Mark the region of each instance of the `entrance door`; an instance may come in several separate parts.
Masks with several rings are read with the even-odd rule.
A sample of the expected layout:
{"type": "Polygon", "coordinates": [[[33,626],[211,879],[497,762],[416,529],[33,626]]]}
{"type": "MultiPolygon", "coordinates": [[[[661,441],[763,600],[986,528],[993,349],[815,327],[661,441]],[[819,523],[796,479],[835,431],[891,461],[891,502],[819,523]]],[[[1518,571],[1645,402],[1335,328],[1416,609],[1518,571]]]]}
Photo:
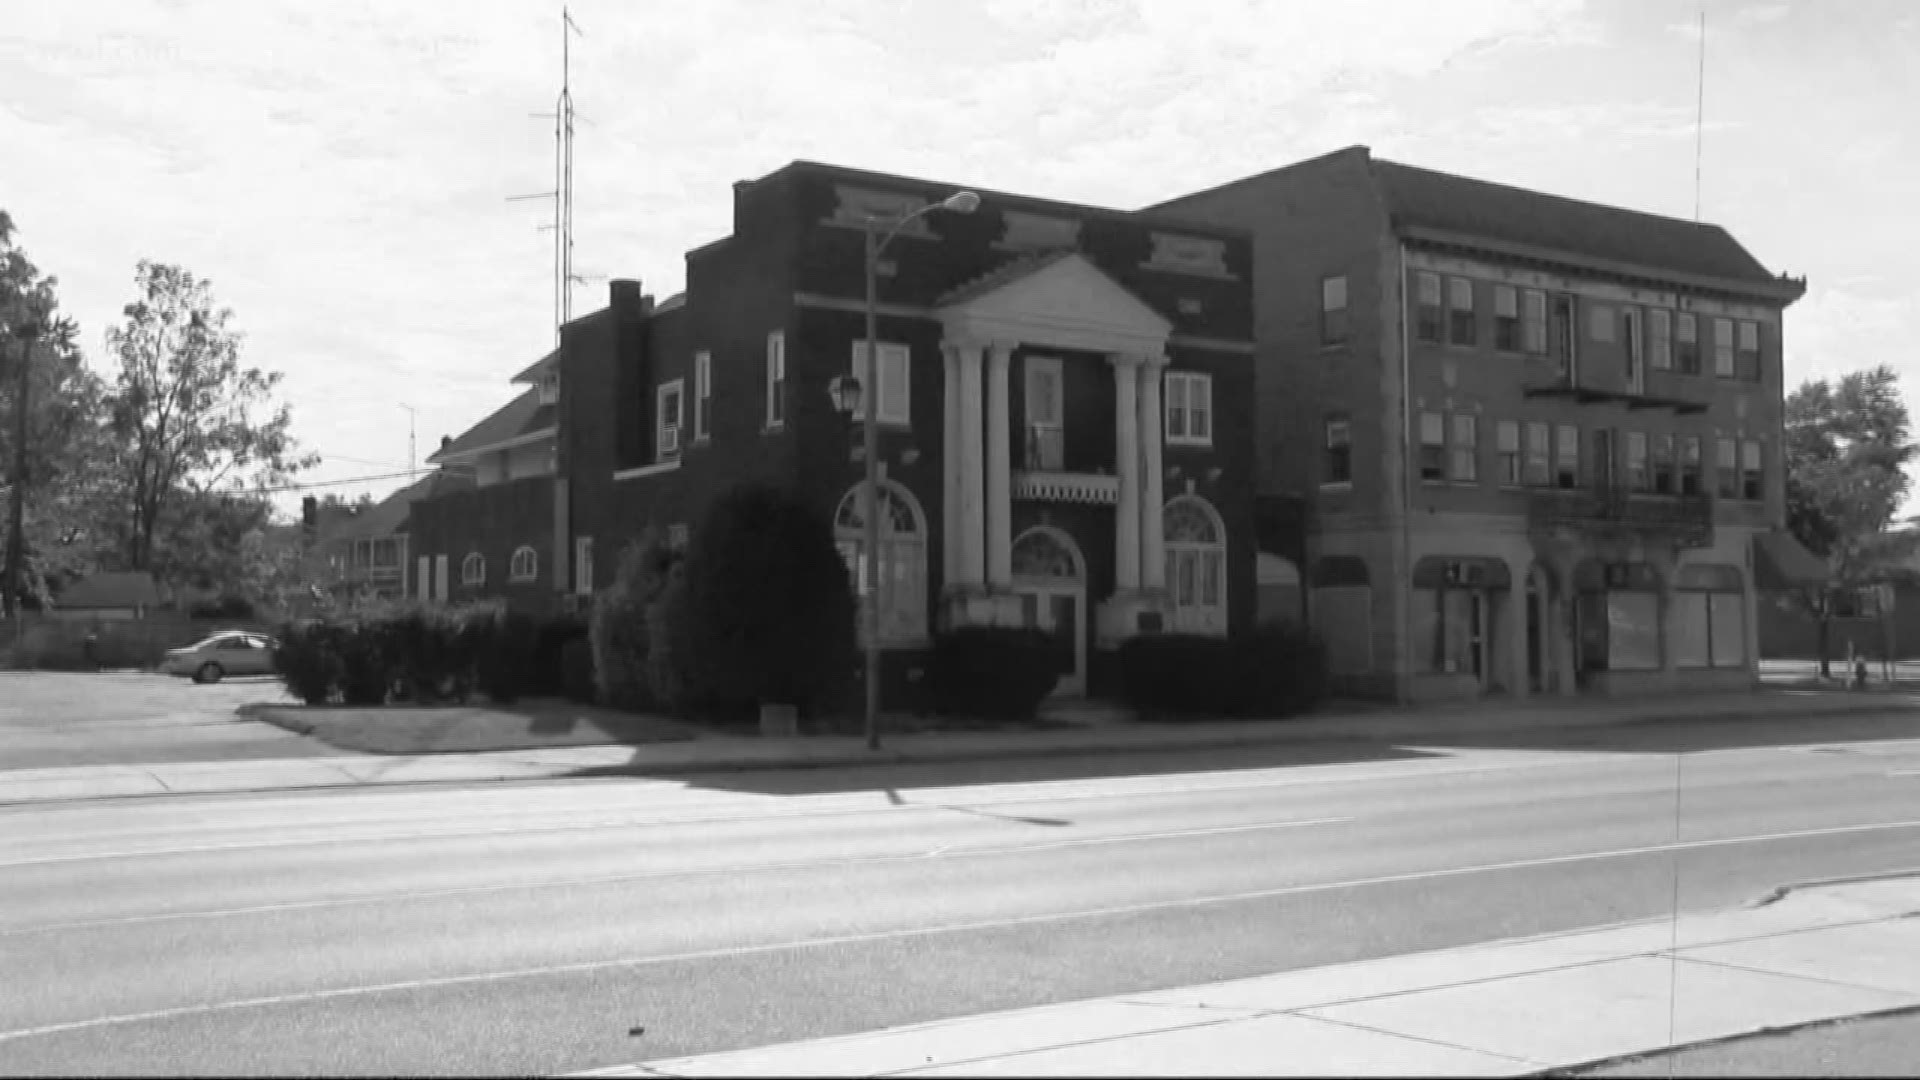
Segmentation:
{"type": "Polygon", "coordinates": [[[1527,679],[1530,692],[1539,693],[1545,689],[1543,677],[1543,653],[1544,599],[1536,583],[1530,580],[1527,584],[1526,603],[1526,619],[1527,679]]]}
{"type": "Polygon", "coordinates": [[[1084,564],[1072,539],[1054,528],[1038,527],[1023,533],[1012,545],[1013,592],[1020,597],[1023,624],[1046,632],[1053,640],[1052,654],[1060,676],[1052,693],[1057,696],[1083,696],[1086,691],[1086,636],[1084,564]]]}

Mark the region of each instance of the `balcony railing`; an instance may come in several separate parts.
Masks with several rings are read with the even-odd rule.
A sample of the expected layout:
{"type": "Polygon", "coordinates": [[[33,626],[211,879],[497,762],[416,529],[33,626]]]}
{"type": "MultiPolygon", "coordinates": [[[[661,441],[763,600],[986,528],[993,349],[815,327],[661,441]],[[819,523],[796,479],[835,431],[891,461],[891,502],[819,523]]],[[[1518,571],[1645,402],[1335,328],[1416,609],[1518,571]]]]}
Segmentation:
{"type": "Polygon", "coordinates": [[[1566,527],[1578,531],[1596,530],[1611,532],[1674,532],[1710,538],[1713,526],[1713,498],[1708,494],[1666,495],[1615,486],[1566,489],[1530,489],[1528,496],[1529,524],[1542,528],[1566,527]]]}

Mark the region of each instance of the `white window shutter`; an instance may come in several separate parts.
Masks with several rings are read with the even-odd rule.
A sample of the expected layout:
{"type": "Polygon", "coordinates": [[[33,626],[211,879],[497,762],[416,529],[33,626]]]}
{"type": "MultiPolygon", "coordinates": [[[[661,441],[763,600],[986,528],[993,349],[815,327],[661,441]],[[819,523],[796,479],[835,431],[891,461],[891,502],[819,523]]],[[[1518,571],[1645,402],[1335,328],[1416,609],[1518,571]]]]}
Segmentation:
{"type": "Polygon", "coordinates": [[[883,345],[881,352],[881,392],[880,416],[886,419],[902,422],[908,421],[910,416],[909,403],[910,399],[909,386],[910,375],[908,350],[905,346],[883,345]]]}

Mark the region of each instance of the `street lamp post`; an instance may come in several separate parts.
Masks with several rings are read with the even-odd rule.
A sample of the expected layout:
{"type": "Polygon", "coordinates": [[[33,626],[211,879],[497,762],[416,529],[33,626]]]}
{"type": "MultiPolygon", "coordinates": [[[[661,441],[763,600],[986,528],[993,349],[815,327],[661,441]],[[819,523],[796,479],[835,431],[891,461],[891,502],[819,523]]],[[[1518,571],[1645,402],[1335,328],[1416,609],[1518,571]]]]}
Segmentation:
{"type": "Polygon", "coordinates": [[[878,482],[880,384],[878,378],[877,341],[877,278],[879,257],[901,228],[919,216],[937,210],[966,214],[975,211],[981,200],[975,192],[963,191],[909,213],[889,219],[869,216],[863,220],[866,350],[863,387],[853,392],[856,400],[864,396],[864,554],[865,632],[864,655],[866,745],[870,751],[879,749],[878,715],[880,700],[879,644],[880,629],[879,576],[880,508],[878,482]]]}

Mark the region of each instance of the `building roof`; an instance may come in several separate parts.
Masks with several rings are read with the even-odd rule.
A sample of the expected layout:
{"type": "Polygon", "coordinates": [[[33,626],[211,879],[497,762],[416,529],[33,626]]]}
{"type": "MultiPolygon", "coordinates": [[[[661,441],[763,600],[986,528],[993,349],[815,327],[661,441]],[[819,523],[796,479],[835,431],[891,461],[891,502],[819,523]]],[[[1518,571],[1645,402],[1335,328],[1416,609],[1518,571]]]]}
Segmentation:
{"type": "Polygon", "coordinates": [[[366,539],[393,536],[406,531],[412,503],[439,493],[446,479],[438,470],[400,489],[352,518],[331,535],[333,539],[366,539]]]}
{"type": "Polygon", "coordinates": [[[428,457],[428,463],[437,464],[509,445],[535,441],[542,436],[551,435],[555,429],[557,407],[550,404],[540,404],[538,388],[527,390],[428,457]]]}
{"type": "Polygon", "coordinates": [[[515,376],[509,381],[514,384],[528,384],[535,383],[557,362],[560,355],[560,349],[556,348],[528,367],[515,376]]]}
{"type": "Polygon", "coordinates": [[[1422,227],[1733,281],[1777,285],[1781,283],[1722,227],[1598,204],[1372,158],[1371,170],[1395,228],[1422,227]]]}
{"type": "Polygon", "coordinates": [[[71,584],[57,597],[56,606],[63,609],[98,609],[154,606],[160,603],[159,591],[150,572],[98,572],[71,584]]]}
{"type": "Polygon", "coordinates": [[[1050,251],[1022,255],[951,289],[936,300],[936,306],[943,307],[959,303],[991,292],[1003,286],[1037,272],[1075,254],[1072,249],[1058,249],[1050,251]]]}

